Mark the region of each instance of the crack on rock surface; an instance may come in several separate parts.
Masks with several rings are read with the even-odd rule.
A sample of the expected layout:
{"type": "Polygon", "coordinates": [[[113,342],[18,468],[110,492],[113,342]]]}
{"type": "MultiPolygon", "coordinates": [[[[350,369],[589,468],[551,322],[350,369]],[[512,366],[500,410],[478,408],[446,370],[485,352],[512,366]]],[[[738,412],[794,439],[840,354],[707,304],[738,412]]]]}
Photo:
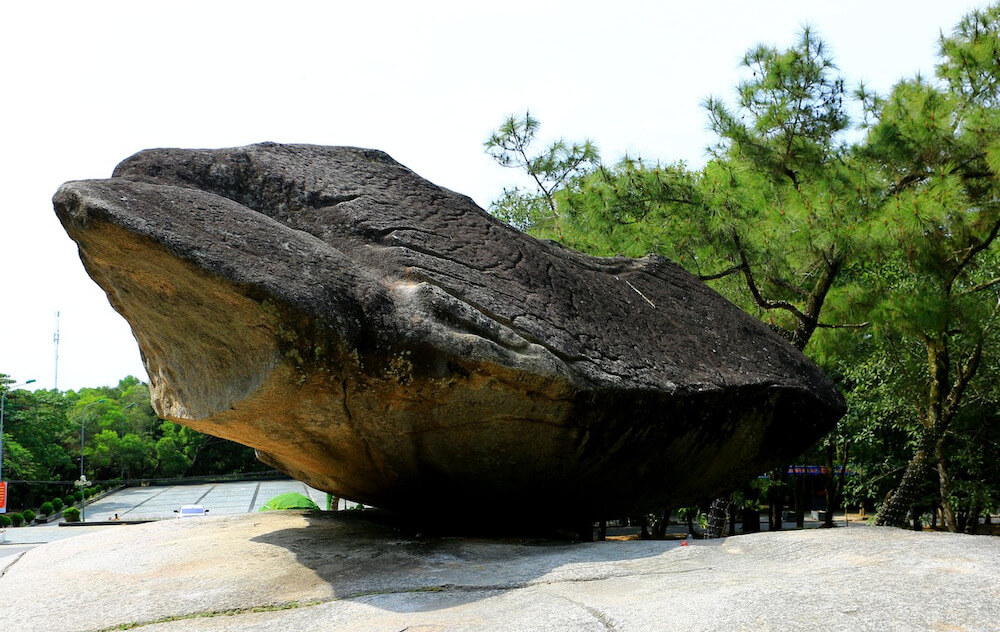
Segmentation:
{"type": "Polygon", "coordinates": [[[261,460],[336,496],[413,515],[509,525],[530,514],[538,524],[569,525],[712,497],[789,460],[829,429],[843,413],[843,399],[820,370],[772,332],[666,258],[595,258],[531,238],[490,217],[468,197],[435,186],[377,150],[266,143],[220,150],[148,149],[121,162],[110,179],[66,183],[53,198],[57,215],[78,246],[85,268],[132,327],[150,377],[154,409],[163,417],[255,448],[261,460]]]}
{"type": "Polygon", "coordinates": [[[16,555],[12,561],[6,563],[0,571],[0,579],[24,556],[25,552],[21,552],[16,555]]]}

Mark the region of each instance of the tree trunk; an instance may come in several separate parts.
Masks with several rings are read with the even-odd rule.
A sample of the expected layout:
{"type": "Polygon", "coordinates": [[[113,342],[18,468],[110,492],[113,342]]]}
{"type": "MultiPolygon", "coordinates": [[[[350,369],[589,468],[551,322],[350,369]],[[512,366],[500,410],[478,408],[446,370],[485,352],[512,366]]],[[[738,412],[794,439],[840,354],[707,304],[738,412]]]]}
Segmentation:
{"type": "Polygon", "coordinates": [[[951,490],[950,477],[946,470],[945,465],[943,449],[943,444],[944,438],[942,435],[935,443],[935,458],[937,462],[937,470],[939,477],[939,485],[940,501],[946,523],[946,528],[951,532],[956,532],[959,530],[956,522],[956,518],[950,502],[951,490]]]}
{"type": "Polygon", "coordinates": [[[804,519],[806,508],[806,485],[805,476],[801,475],[795,475],[795,513],[796,529],[804,529],[804,519]]]}
{"type": "Polygon", "coordinates": [[[929,460],[930,450],[936,442],[936,438],[928,431],[913,457],[908,464],[900,483],[895,491],[891,493],[875,520],[875,526],[890,526],[905,527],[908,511],[915,506],[917,497],[930,465],[929,460]]]}
{"type": "Polygon", "coordinates": [[[730,503],[729,499],[720,497],[713,500],[709,510],[704,536],[707,540],[721,537],[730,503]]]}
{"type": "Polygon", "coordinates": [[[782,515],[784,507],[784,503],[788,466],[774,470],[771,475],[774,483],[769,491],[769,531],[779,531],[783,528],[782,521],[782,515]]]}
{"type": "Polygon", "coordinates": [[[980,515],[980,510],[977,508],[973,508],[970,512],[968,521],[965,526],[964,532],[969,535],[978,535],[978,530],[980,515]]]}
{"type": "Polygon", "coordinates": [[[720,537],[722,529],[719,525],[723,524],[725,517],[725,512],[730,503],[730,497],[719,497],[712,500],[706,519],[706,527],[703,536],[706,539],[712,539],[720,537]]]}
{"type": "Polygon", "coordinates": [[[760,532],[760,510],[746,507],[742,511],[742,530],[743,534],[760,532]]]}
{"type": "Polygon", "coordinates": [[[663,510],[662,513],[661,518],[655,527],[653,533],[654,539],[664,539],[669,523],[669,519],[672,512],[669,507],[663,510]]]}

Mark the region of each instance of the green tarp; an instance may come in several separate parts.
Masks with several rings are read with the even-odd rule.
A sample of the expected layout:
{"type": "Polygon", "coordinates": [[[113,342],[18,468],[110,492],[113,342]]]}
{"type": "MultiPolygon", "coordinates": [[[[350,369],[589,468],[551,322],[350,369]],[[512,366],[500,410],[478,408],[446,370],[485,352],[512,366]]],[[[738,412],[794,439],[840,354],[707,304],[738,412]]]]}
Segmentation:
{"type": "Polygon", "coordinates": [[[319,508],[315,503],[306,496],[300,493],[293,492],[278,495],[267,501],[258,511],[305,509],[318,510],[319,508]]]}

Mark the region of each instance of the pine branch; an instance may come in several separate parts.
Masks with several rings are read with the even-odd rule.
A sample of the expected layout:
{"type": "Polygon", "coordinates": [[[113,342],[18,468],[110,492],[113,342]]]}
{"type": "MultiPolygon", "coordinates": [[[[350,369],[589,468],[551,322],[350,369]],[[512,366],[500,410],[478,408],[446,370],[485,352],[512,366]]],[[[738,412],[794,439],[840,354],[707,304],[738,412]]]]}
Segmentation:
{"type": "Polygon", "coordinates": [[[974,258],[978,254],[989,247],[997,237],[1000,232],[1000,220],[996,220],[988,236],[984,240],[969,247],[965,255],[959,262],[948,278],[945,287],[949,295],[954,282],[962,271],[974,258]]]}
{"type": "Polygon", "coordinates": [[[993,287],[998,284],[1000,284],[1000,277],[998,277],[986,282],[981,283],[960,293],[959,296],[966,296],[993,287]]]}
{"type": "Polygon", "coordinates": [[[788,290],[796,294],[804,299],[807,299],[809,295],[807,291],[795,285],[784,279],[771,276],[767,276],[767,280],[772,283],[778,286],[788,290]]]}
{"type": "Polygon", "coordinates": [[[861,322],[863,323],[851,324],[844,324],[822,323],[817,323],[816,328],[832,329],[840,329],[845,328],[858,329],[862,329],[870,326],[870,322],[861,322]]]}
{"type": "Polygon", "coordinates": [[[955,413],[959,405],[963,394],[972,378],[974,377],[979,367],[982,355],[983,345],[983,340],[980,339],[972,353],[960,370],[955,382],[947,395],[944,405],[944,409],[942,413],[942,431],[946,428],[948,423],[955,413]]]}
{"type": "Polygon", "coordinates": [[[525,161],[527,173],[534,179],[537,186],[544,196],[552,212],[555,213],[556,209],[555,203],[551,193],[544,185],[535,170],[531,167],[531,163],[526,154],[522,145],[519,149],[519,152],[525,161]]]}
{"type": "Polygon", "coordinates": [[[931,174],[912,173],[896,182],[896,184],[889,188],[888,193],[889,196],[893,196],[899,193],[910,185],[916,183],[922,182],[928,178],[931,174]]]}
{"type": "Polygon", "coordinates": [[[741,262],[741,267],[749,290],[757,305],[762,308],[770,310],[781,309],[792,313],[800,322],[805,322],[809,319],[794,305],[785,301],[774,301],[766,299],[762,296],[753,277],[749,262],[741,241],[737,233],[733,233],[733,239],[737,249],[741,262]]]}
{"type": "Polygon", "coordinates": [[[717,273],[706,275],[698,275],[698,280],[705,281],[716,280],[739,272],[743,270],[744,266],[740,264],[717,273]]]}

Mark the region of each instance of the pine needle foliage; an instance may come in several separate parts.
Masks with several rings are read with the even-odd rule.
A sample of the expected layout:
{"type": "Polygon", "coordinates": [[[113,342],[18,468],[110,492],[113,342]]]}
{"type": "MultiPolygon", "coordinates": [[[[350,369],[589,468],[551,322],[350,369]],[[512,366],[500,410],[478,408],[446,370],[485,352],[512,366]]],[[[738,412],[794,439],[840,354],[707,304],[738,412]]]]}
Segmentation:
{"type": "Polygon", "coordinates": [[[759,44],[746,53],[733,100],[710,97],[703,104],[716,139],[703,169],[627,156],[611,166],[601,164],[593,144],[560,142],[535,155],[529,149],[539,125],[530,115],[509,118],[486,143],[487,150],[501,165],[520,168],[533,178],[536,189],[508,189],[490,210],[526,231],[594,255],[667,256],[781,333],[839,376],[858,410],[852,410],[836,434],[846,453],[851,435],[872,449],[855,452],[864,456],[891,445],[895,456],[873,469],[881,479],[890,476],[907,450],[912,453],[878,520],[901,525],[933,473],[947,528],[958,529],[957,508],[982,505],[1000,486],[965,479],[991,450],[978,449],[969,436],[998,436],[972,430],[974,414],[1000,399],[987,385],[1000,371],[1000,32],[1000,3],[972,12],[939,41],[940,62],[933,77],[904,78],[885,96],[861,86],[849,90],[825,44],[810,27],[786,50],[759,44]]]}

